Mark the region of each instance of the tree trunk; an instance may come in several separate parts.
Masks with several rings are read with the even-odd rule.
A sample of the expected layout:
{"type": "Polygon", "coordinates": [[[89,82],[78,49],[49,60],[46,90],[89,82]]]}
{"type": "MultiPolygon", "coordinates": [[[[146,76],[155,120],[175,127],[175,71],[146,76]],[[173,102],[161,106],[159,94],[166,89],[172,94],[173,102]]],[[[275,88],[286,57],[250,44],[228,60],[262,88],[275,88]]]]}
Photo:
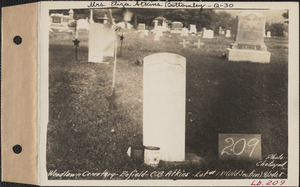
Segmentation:
{"type": "Polygon", "coordinates": [[[137,14],[134,14],[134,29],[137,29],[137,14]]]}

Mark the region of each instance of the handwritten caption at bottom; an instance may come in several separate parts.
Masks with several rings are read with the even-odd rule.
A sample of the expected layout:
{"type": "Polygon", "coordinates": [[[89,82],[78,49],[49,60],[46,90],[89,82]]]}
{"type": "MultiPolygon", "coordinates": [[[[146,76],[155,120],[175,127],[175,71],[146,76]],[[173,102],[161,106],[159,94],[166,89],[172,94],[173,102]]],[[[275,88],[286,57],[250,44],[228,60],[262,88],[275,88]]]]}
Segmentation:
{"type": "Polygon", "coordinates": [[[279,178],[285,176],[287,172],[274,170],[268,171],[258,171],[254,170],[250,171],[240,170],[207,170],[199,171],[195,173],[190,172],[180,169],[175,169],[173,170],[168,170],[166,171],[162,170],[154,171],[144,170],[140,171],[136,170],[129,171],[125,170],[120,173],[111,172],[107,170],[100,172],[96,172],[86,171],[77,173],[73,173],[68,170],[66,171],[50,170],[48,173],[48,177],[61,178],[61,179],[68,178],[85,178],[105,179],[109,180],[114,179],[121,179],[125,180],[134,179],[147,179],[152,178],[173,179],[196,178],[194,179],[217,177],[225,177],[231,178],[229,177],[252,178],[258,178],[258,179],[262,178],[266,179],[267,178],[279,178]]]}

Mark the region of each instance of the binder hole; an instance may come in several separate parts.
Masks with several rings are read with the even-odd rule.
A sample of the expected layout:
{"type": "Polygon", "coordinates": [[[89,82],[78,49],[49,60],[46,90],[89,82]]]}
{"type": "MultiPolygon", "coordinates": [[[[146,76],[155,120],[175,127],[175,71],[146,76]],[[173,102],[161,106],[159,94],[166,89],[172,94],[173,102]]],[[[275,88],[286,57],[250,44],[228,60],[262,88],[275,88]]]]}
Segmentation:
{"type": "Polygon", "coordinates": [[[22,38],[20,36],[16,36],[13,38],[13,42],[17,45],[20,45],[22,42],[22,38]]]}
{"type": "Polygon", "coordinates": [[[14,153],[18,154],[22,152],[22,147],[19,145],[14,145],[16,146],[12,146],[14,147],[12,148],[14,153]]]}

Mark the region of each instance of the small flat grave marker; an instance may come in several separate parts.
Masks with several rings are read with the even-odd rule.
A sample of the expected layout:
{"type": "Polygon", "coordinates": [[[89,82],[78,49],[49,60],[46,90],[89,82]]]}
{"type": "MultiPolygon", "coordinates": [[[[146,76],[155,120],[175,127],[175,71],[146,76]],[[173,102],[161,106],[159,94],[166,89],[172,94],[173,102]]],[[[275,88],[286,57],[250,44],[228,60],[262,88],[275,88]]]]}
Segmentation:
{"type": "Polygon", "coordinates": [[[184,48],[187,46],[185,45],[190,43],[188,42],[186,42],[184,38],[183,41],[184,42],[179,42],[179,44],[183,45],[184,48]]]}
{"type": "Polygon", "coordinates": [[[201,42],[199,38],[197,42],[194,42],[194,45],[197,45],[197,48],[200,48],[201,45],[203,45],[205,44],[201,42]]]}
{"type": "Polygon", "coordinates": [[[262,158],[261,153],[261,134],[219,134],[218,138],[219,144],[219,159],[223,160],[230,159],[235,159],[254,160],[259,160],[262,158]]]}

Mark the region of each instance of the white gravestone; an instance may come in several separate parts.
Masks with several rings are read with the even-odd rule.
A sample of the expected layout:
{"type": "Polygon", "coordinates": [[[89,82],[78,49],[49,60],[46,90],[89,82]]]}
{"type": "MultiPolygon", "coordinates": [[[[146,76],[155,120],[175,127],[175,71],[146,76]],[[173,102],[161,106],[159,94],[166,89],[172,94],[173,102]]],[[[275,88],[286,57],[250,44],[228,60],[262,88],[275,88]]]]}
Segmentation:
{"type": "Polygon", "coordinates": [[[89,30],[89,25],[88,20],[84,19],[79,19],[77,22],[77,27],[75,27],[79,30],[80,29],[89,30]]]}
{"type": "Polygon", "coordinates": [[[207,38],[212,39],[214,37],[214,33],[213,30],[208,30],[204,29],[203,32],[203,38],[207,38]]]}
{"type": "Polygon", "coordinates": [[[186,58],[177,54],[169,53],[155,53],[157,54],[150,55],[144,58],[143,87],[143,144],[146,146],[155,146],[160,148],[160,159],[164,161],[185,161],[185,102],[186,94],[185,96],[186,84],[186,58]]]}
{"type": "Polygon", "coordinates": [[[147,26],[143,23],[139,23],[138,26],[138,28],[136,28],[140,31],[144,31],[146,27],[147,26]]]}
{"type": "Polygon", "coordinates": [[[203,45],[205,44],[201,42],[199,38],[197,42],[194,42],[194,45],[198,46],[196,47],[199,48],[203,45]]]}
{"type": "Polygon", "coordinates": [[[176,22],[172,22],[172,28],[170,32],[171,33],[177,34],[181,34],[183,26],[184,25],[180,22],[174,21],[176,22]]]}
{"type": "Polygon", "coordinates": [[[107,24],[104,24],[103,31],[103,56],[108,56],[112,57],[114,56],[115,44],[116,39],[116,35],[114,34],[113,27],[109,27],[111,26],[107,24]]]}
{"type": "Polygon", "coordinates": [[[187,43],[188,45],[189,43],[190,42],[186,42],[184,38],[183,41],[184,42],[180,42],[178,43],[183,45],[183,48],[185,48],[187,43]]]}
{"type": "Polygon", "coordinates": [[[153,23],[154,21],[154,29],[153,29],[155,32],[158,26],[158,20],[154,20],[153,23]]]}
{"type": "Polygon", "coordinates": [[[159,37],[163,37],[163,30],[162,26],[157,26],[157,30],[156,31],[159,37]]]}
{"type": "Polygon", "coordinates": [[[190,31],[188,32],[195,34],[197,33],[197,30],[196,25],[192,24],[190,26],[190,31]]]}
{"type": "Polygon", "coordinates": [[[265,37],[270,38],[271,38],[271,31],[267,31],[267,36],[265,37]]]}
{"type": "Polygon", "coordinates": [[[169,30],[168,28],[168,24],[164,21],[162,23],[163,32],[165,32],[169,30]]]}
{"type": "Polygon", "coordinates": [[[189,31],[188,30],[187,28],[183,28],[181,34],[181,36],[188,36],[189,31]]]}
{"type": "Polygon", "coordinates": [[[90,23],[89,40],[88,60],[89,62],[102,63],[103,61],[103,24],[97,23],[90,23]]]}
{"type": "Polygon", "coordinates": [[[226,30],[226,34],[225,37],[231,37],[231,31],[230,30],[226,30]]]}

